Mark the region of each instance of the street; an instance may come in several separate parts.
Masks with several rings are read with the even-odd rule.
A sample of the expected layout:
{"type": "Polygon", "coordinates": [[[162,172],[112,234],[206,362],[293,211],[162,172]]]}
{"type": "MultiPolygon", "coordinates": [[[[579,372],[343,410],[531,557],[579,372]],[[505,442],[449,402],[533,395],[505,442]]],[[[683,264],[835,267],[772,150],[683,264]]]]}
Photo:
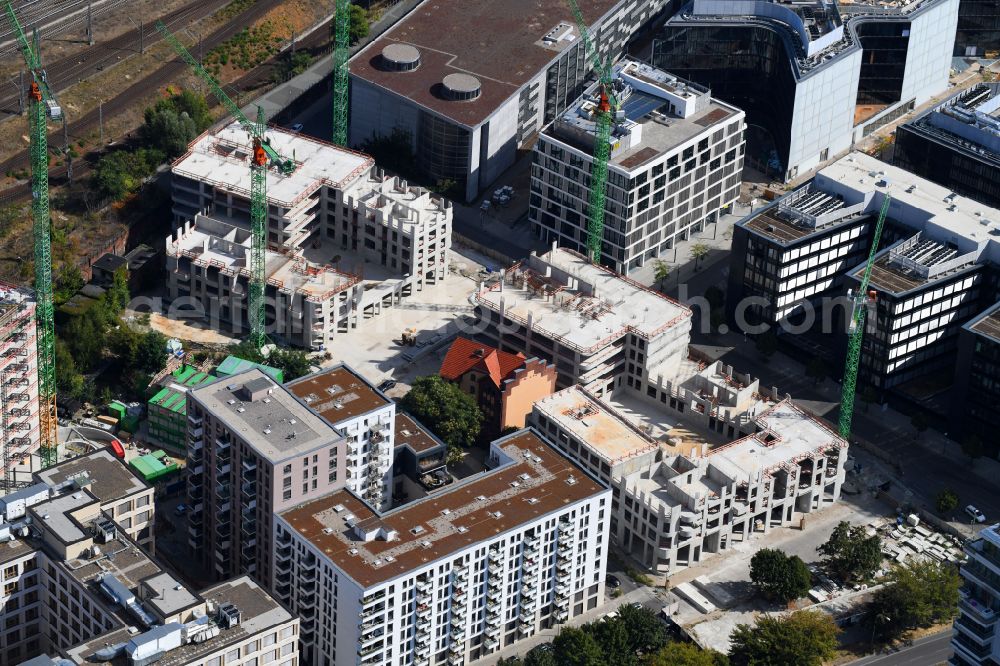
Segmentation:
{"type": "Polygon", "coordinates": [[[900,649],[870,656],[851,662],[851,666],[934,666],[947,662],[952,653],[950,645],[952,632],[950,628],[939,633],[923,637],[900,649]]]}

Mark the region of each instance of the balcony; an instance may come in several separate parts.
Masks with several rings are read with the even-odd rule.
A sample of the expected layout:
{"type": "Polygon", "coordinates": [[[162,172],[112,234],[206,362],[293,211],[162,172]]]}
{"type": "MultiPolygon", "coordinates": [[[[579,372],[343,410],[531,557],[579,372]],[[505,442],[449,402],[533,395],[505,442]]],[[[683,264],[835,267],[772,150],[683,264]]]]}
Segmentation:
{"type": "Polygon", "coordinates": [[[538,558],[526,558],[523,562],[522,567],[525,571],[533,573],[537,571],[539,563],[538,558]]]}
{"type": "Polygon", "coordinates": [[[418,592],[425,593],[430,591],[431,587],[431,583],[426,580],[416,580],[415,587],[418,592]]]}
{"type": "Polygon", "coordinates": [[[565,597],[558,597],[554,600],[553,604],[556,608],[563,609],[567,609],[569,604],[569,597],[567,596],[565,597]]]}
{"type": "Polygon", "coordinates": [[[414,666],[429,666],[430,663],[428,658],[425,656],[423,657],[419,657],[415,658],[414,663],[413,661],[414,666]]]}
{"type": "Polygon", "coordinates": [[[967,594],[963,594],[959,607],[962,612],[971,616],[984,624],[992,623],[996,621],[998,616],[998,611],[991,608],[973,598],[969,597],[967,594]]]}
{"type": "Polygon", "coordinates": [[[195,427],[189,427],[188,432],[188,437],[189,441],[200,441],[203,436],[203,429],[200,425],[195,427]]]}
{"type": "Polygon", "coordinates": [[[528,536],[524,538],[523,544],[525,551],[537,551],[540,541],[537,536],[528,536]]]}
{"type": "Polygon", "coordinates": [[[187,418],[189,425],[196,427],[201,426],[203,422],[202,417],[193,415],[188,413],[187,418]]]}
{"type": "Polygon", "coordinates": [[[422,646],[417,646],[414,652],[417,662],[422,661],[426,662],[429,655],[429,645],[424,645],[422,646]]]}
{"type": "Polygon", "coordinates": [[[200,437],[196,437],[198,438],[191,439],[188,444],[189,451],[202,451],[204,448],[204,440],[200,437]]]}
{"type": "Polygon", "coordinates": [[[995,633],[995,628],[992,624],[985,626],[980,625],[974,620],[968,617],[960,616],[954,623],[955,628],[968,636],[977,643],[982,645],[986,645],[990,644],[995,633]]]}
{"type": "Polygon", "coordinates": [[[451,632],[450,636],[452,641],[459,643],[464,643],[466,635],[464,629],[456,629],[451,632]]]}
{"type": "Polygon", "coordinates": [[[538,576],[533,573],[523,575],[522,580],[522,590],[525,588],[534,588],[538,581],[538,576]]]}
{"type": "Polygon", "coordinates": [[[256,471],[257,467],[256,462],[249,460],[245,459],[241,461],[241,467],[243,475],[248,475],[256,471]]]}
{"type": "MultiPolygon", "coordinates": [[[[491,616],[495,615],[499,618],[500,605],[499,601],[492,599],[488,599],[486,605],[487,612],[488,616],[491,616]]],[[[487,618],[489,621],[489,617],[487,618]]]]}
{"type": "Polygon", "coordinates": [[[499,646],[499,641],[494,638],[487,638],[484,642],[485,647],[490,650],[492,650],[499,646]]]}
{"type": "Polygon", "coordinates": [[[521,607],[523,612],[522,617],[529,615],[533,619],[534,613],[537,607],[535,600],[526,597],[522,597],[521,602],[521,607]]]}
{"type": "MultiPolygon", "coordinates": [[[[384,599],[385,595],[384,591],[380,591],[366,596],[361,599],[362,606],[367,606],[373,604],[380,601],[384,599]]],[[[313,571],[313,576],[315,576],[315,571],[313,571]]]]}
{"type": "Polygon", "coordinates": [[[570,522],[566,521],[560,521],[557,528],[558,533],[560,537],[569,537],[573,536],[574,526],[570,522]]]}
{"type": "Polygon", "coordinates": [[[500,552],[497,550],[490,550],[488,556],[488,560],[490,564],[498,565],[502,565],[502,560],[500,552]]]}
{"type": "Polygon", "coordinates": [[[554,616],[556,621],[561,623],[566,622],[569,618],[568,611],[564,610],[558,610],[554,616]]]}

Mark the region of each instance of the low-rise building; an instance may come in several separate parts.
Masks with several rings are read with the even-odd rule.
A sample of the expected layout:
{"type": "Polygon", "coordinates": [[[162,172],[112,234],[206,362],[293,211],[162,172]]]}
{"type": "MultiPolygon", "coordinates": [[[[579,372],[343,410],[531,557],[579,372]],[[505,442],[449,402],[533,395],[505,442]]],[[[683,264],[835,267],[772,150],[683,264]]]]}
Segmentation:
{"type": "MultiPolygon", "coordinates": [[[[270,127],[267,138],[276,151],[295,163],[291,173],[272,168],[267,173],[266,310],[270,336],[311,350],[330,346],[336,334],[358,326],[365,318],[446,277],[452,213],[449,201],[374,168],[373,158],[294,133],[270,127]]],[[[245,330],[251,243],[249,217],[251,144],[247,134],[235,123],[215,132],[200,136],[172,166],[172,196],[176,230],[167,240],[166,260],[169,298],[179,307],[208,318],[212,326],[228,325],[238,332],[245,330]]]]}
{"type": "Polygon", "coordinates": [[[527,359],[522,355],[505,352],[459,336],[449,348],[442,363],[439,373],[442,378],[455,382],[465,391],[475,398],[484,416],[482,432],[485,437],[494,437],[506,428],[522,428],[534,402],[552,393],[555,389],[557,372],[553,363],[536,358],[527,359]]]}
{"type": "MultiPolygon", "coordinates": [[[[743,161],[745,116],[741,110],[713,98],[709,90],[634,60],[624,59],[612,68],[613,95],[619,104],[611,129],[603,236],[600,263],[626,274],[716,221],[721,211],[738,199],[743,161]]],[[[529,213],[536,236],[587,255],[590,194],[589,181],[597,136],[597,112],[600,102],[601,85],[595,82],[581,97],[541,133],[535,146],[529,213]]]]}
{"type": "Polygon", "coordinates": [[[192,366],[185,365],[170,373],[161,383],[161,388],[147,401],[147,417],[148,425],[147,436],[150,442],[176,452],[185,452],[187,439],[186,394],[191,389],[216,379],[212,374],[200,371],[192,366]]]}
{"type": "Polygon", "coordinates": [[[964,585],[960,590],[959,617],[955,620],[951,646],[954,651],[948,663],[954,666],[985,666],[1000,661],[1000,640],[995,631],[1000,620],[1000,572],[1000,525],[994,525],[980,531],[978,538],[968,542],[965,550],[968,560],[960,567],[964,585]]]}
{"type": "Polygon", "coordinates": [[[346,489],[285,511],[276,517],[276,595],[301,617],[303,661],[347,666],[361,662],[375,666],[428,666],[432,663],[462,664],[495,654],[499,650],[596,607],[602,602],[608,544],[606,533],[610,507],[610,491],[530,431],[520,431],[492,443],[486,470],[435,494],[388,512],[377,512],[346,489]]]}
{"type": "Polygon", "coordinates": [[[656,386],[672,378],[686,356],[691,324],[691,309],[626,277],[591,262],[581,254],[554,245],[550,251],[541,255],[535,253],[503,272],[500,279],[481,286],[473,296],[481,335],[486,342],[499,350],[539,358],[556,366],[558,387],[563,388],[578,383],[599,396],[625,386],[638,393],[656,393],[656,386]]]}

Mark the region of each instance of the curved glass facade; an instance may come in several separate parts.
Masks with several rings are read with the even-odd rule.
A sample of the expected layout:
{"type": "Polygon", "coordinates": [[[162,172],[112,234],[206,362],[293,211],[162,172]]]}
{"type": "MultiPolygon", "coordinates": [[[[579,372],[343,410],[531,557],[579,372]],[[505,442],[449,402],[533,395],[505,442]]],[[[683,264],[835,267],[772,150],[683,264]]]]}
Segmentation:
{"type": "Polygon", "coordinates": [[[438,180],[452,180],[464,187],[470,166],[470,134],[468,130],[427,112],[421,112],[417,148],[417,157],[419,168],[438,180]]]}
{"type": "MultiPolygon", "coordinates": [[[[791,138],[792,118],[795,106],[796,83],[784,41],[778,33],[766,26],[708,25],[672,25],[668,23],[654,42],[652,60],[654,66],[711,88],[713,96],[743,109],[747,115],[747,123],[763,127],[772,135],[781,165],[787,165],[791,138]]],[[[759,146],[748,146],[748,152],[756,150],[759,146]]],[[[755,155],[766,162],[768,156],[755,155]]]]}

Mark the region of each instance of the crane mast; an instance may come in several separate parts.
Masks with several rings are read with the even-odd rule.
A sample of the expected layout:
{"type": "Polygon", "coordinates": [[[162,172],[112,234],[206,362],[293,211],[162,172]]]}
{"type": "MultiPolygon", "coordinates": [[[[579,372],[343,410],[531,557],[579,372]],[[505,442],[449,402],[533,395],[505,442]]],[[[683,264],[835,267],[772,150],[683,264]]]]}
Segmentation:
{"type": "Polygon", "coordinates": [[[7,19],[16,36],[31,79],[28,104],[29,128],[29,147],[32,187],[32,206],[36,310],[36,345],[40,455],[43,468],[57,462],[58,433],[57,428],[54,312],[52,280],[48,170],[47,117],[57,120],[65,119],[48,85],[46,74],[41,64],[38,35],[34,34],[34,47],[30,44],[16,16],[11,3],[7,2],[5,7],[7,19]]]}
{"type": "Polygon", "coordinates": [[[839,419],[839,433],[845,440],[849,438],[852,424],[858,372],[864,334],[867,304],[872,298],[868,293],[869,283],[885,220],[892,196],[886,193],[877,221],[868,258],[859,288],[852,298],[852,310],[848,328],[849,341],[842,385],[842,395],[839,419]]]}
{"type": "Polygon", "coordinates": [[[333,125],[332,139],[333,143],[340,146],[347,146],[347,138],[349,107],[349,91],[348,68],[349,44],[350,0],[336,0],[335,9],[334,61],[333,78],[333,125]]]}
{"type": "Polygon", "coordinates": [[[185,62],[205,81],[216,98],[250,135],[252,141],[251,170],[251,245],[249,297],[247,316],[250,331],[250,340],[256,349],[261,349],[266,342],[265,321],[265,301],[266,275],[265,271],[267,222],[268,210],[266,198],[267,171],[269,164],[276,166],[284,175],[293,172],[295,168],[294,161],[285,159],[272,148],[266,138],[266,125],[262,109],[258,107],[257,121],[251,121],[229,97],[215,80],[159,20],[156,24],[157,29],[185,62]]]}
{"type": "Polygon", "coordinates": [[[612,114],[618,105],[613,92],[611,69],[608,63],[602,62],[591,39],[586,22],[576,0],[568,0],[584,45],[585,51],[600,79],[600,102],[594,113],[595,129],[595,140],[591,171],[588,211],[587,238],[588,258],[595,263],[600,263],[604,226],[606,188],[612,124],[612,114]]]}

